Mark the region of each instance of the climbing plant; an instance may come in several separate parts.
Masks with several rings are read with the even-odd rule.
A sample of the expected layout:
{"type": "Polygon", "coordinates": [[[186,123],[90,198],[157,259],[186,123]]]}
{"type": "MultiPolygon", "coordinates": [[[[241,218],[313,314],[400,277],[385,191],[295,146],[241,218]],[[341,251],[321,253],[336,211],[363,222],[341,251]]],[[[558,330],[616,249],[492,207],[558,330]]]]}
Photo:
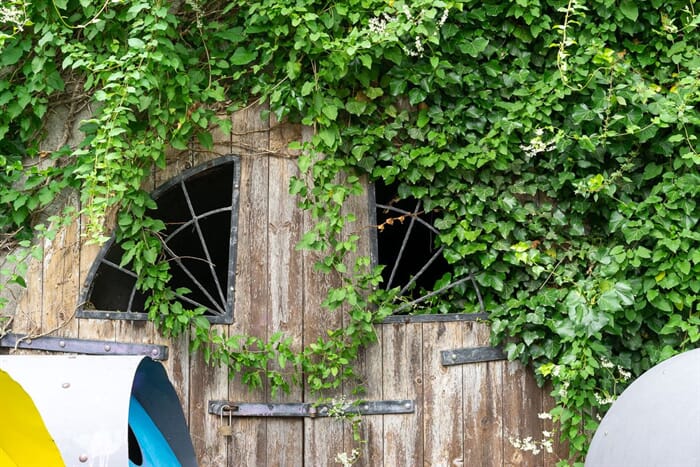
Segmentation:
{"type": "MultiPolygon", "coordinates": [[[[138,287],[149,293],[148,314],[168,336],[190,329],[194,348],[203,348],[209,360],[226,364],[252,386],[269,378],[272,388],[287,388],[304,372],[312,388],[332,387],[352,374],[352,361],[361,346],[374,340],[372,324],[393,311],[395,291],[379,291],[380,274],[365,258],[352,266],[343,261],[357,239],[342,236],[343,225],[354,220],[340,209],[359,188],[359,173],[398,187],[399,197],[420,199],[441,233],[436,240],[451,270],[435,284],[435,291],[472,274],[480,288],[453,287],[424,303],[420,312],[469,312],[478,310],[480,299],[490,314],[494,342],[504,345],[509,357],[531,364],[541,381],[550,381],[557,406],[552,413],[571,449],[571,462],[580,460],[599,418],[628,381],[663,359],[697,345],[700,335],[697,300],[700,284],[698,139],[700,88],[699,21],[694,0],[516,0],[510,1],[296,0],[172,1],[160,0],[11,0],[0,7],[0,230],[5,250],[28,244],[35,235],[52,235],[56,221],[80,214],[87,218],[87,234],[97,242],[105,239],[104,218],[118,209],[116,235],[139,278],[138,287]],[[289,187],[317,222],[300,245],[326,253],[318,268],[342,275],[344,285],[329,292],[326,307],[349,309],[350,323],[295,354],[286,335],[276,334],[267,342],[248,336],[225,337],[209,327],[200,310],[187,310],[174,301],[158,233],[165,226],[147,215],[154,203],[140,187],[153,166],[164,166],[167,146],[185,150],[191,143],[212,146],[211,127],[229,128],[218,116],[255,102],[264,103],[277,118],[314,127],[313,140],[296,143],[302,175],[289,187]],[[72,116],[87,106],[92,116],[82,122],[83,141],[77,146],[42,147],[47,111],[63,104],[72,116]],[[78,190],[82,209],[45,220],[42,211],[65,190],[78,190]],[[270,371],[270,360],[294,372],[270,371]]],[[[7,274],[7,280],[23,284],[21,268],[7,274]]]]}

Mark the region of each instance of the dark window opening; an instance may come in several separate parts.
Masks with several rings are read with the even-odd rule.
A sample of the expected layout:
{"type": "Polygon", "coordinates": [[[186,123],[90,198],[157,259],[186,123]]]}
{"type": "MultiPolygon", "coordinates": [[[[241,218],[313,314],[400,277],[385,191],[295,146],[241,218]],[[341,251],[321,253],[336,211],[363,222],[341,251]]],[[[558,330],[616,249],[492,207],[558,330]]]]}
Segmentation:
{"type": "MultiPolygon", "coordinates": [[[[170,264],[171,279],[169,285],[174,290],[185,288],[191,292],[178,296],[178,301],[186,308],[202,307],[206,309],[205,315],[212,323],[231,323],[233,318],[233,305],[236,253],[238,202],[240,172],[239,159],[235,156],[226,156],[186,171],[156,190],[152,195],[158,207],[150,215],[163,221],[166,227],[163,233],[163,250],[170,264]]],[[[136,289],[136,274],[127,267],[119,266],[124,250],[111,240],[103,249],[88,275],[88,283],[77,316],[91,318],[146,319],[145,304],[147,297],[136,289]]]]}
{"type": "Polygon", "coordinates": [[[442,247],[436,246],[436,238],[440,233],[433,225],[436,215],[431,212],[425,212],[421,201],[414,198],[399,199],[397,184],[386,185],[380,179],[374,183],[377,229],[377,250],[376,254],[378,263],[385,266],[382,273],[385,289],[400,288],[399,296],[407,300],[414,300],[433,290],[436,283],[452,270],[442,255],[442,247]]]}

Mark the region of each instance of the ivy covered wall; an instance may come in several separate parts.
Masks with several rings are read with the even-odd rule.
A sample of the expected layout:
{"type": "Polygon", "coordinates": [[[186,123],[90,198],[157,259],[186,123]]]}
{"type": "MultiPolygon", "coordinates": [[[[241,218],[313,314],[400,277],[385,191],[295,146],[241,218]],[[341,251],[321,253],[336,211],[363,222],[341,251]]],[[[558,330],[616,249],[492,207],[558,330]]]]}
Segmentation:
{"type": "MultiPolygon", "coordinates": [[[[494,341],[503,343],[510,357],[532,363],[540,378],[551,380],[559,407],[554,411],[575,457],[582,454],[599,417],[630,378],[698,342],[697,296],[700,286],[697,129],[700,74],[698,16],[694,0],[634,2],[630,0],[403,1],[399,0],[179,2],[128,0],[95,2],[66,0],[12,1],[0,8],[0,163],[0,220],[4,244],[27,241],[35,233],[53,229],[36,225],[36,215],[67,187],[78,189],[91,235],[100,240],[105,213],[120,208],[118,238],[133,245],[133,261],[143,288],[152,291],[152,318],[171,334],[194,326],[195,343],[216,340],[195,311],[160,306],[170,300],[167,262],[159,262],[158,224],[145,213],[151,202],[140,186],[153,164],[163,166],[165,148],[212,143],[209,129],[217,123],[216,113],[264,101],[279,120],[298,122],[315,128],[313,140],[293,146],[304,151],[298,162],[303,174],[289,186],[317,221],[300,245],[328,253],[318,268],[343,274],[347,282],[329,293],[328,308],[350,310],[350,324],[294,361],[329,385],[346,367],[317,369],[318,352],[332,353],[344,362],[373,337],[371,324],[399,306],[392,292],[374,290],[380,276],[364,260],[349,269],[341,258],[355,247],[352,240],[338,236],[349,219],[340,208],[349,195],[358,191],[359,178],[351,174],[338,184],[337,173],[345,172],[397,184],[400,197],[416,197],[432,213],[450,270],[435,286],[435,290],[473,273],[491,317],[494,341]],[[90,101],[95,116],[83,122],[84,141],[45,152],[39,145],[48,108],[63,102],[75,111],[90,101]]],[[[421,312],[471,312],[479,306],[473,287],[453,287],[425,305],[421,312]]],[[[254,366],[267,364],[234,346],[222,354],[254,366]]],[[[285,345],[256,342],[284,353],[285,345]]],[[[22,283],[21,273],[8,278],[22,283]]]]}

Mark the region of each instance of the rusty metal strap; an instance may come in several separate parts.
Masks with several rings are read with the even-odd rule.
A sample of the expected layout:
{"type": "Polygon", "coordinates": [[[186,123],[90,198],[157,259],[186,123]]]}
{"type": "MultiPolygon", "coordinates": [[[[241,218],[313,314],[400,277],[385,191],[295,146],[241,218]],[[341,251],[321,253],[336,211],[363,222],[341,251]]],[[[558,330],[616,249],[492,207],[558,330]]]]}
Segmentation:
{"type": "Polygon", "coordinates": [[[459,365],[463,364],[484,362],[491,361],[505,360],[506,357],[501,348],[495,347],[474,347],[472,348],[464,348],[441,351],[441,360],[443,366],[459,365]]]}
{"type": "Polygon", "coordinates": [[[341,415],[345,413],[358,413],[362,415],[399,414],[414,413],[416,403],[412,400],[396,400],[362,401],[354,403],[347,403],[337,410],[333,410],[333,406],[329,404],[297,403],[249,403],[215,400],[208,403],[208,413],[225,417],[307,417],[311,418],[326,417],[336,414],[341,415]]]}
{"type": "Polygon", "coordinates": [[[0,338],[0,347],[25,349],[95,355],[139,355],[148,356],[155,360],[166,360],[168,356],[168,347],[160,345],[82,339],[47,336],[32,338],[22,334],[8,333],[0,338]]]}

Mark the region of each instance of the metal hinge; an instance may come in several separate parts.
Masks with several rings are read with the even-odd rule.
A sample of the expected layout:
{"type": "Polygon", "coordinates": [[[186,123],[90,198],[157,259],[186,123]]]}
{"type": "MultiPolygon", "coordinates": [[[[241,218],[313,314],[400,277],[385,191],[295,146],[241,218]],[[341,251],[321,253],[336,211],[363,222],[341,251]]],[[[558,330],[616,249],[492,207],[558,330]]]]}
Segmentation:
{"type": "Polygon", "coordinates": [[[208,403],[208,413],[228,417],[308,417],[312,418],[353,413],[357,413],[361,415],[403,414],[415,412],[415,402],[411,400],[395,400],[363,401],[344,403],[340,410],[331,410],[333,406],[329,404],[299,403],[246,403],[216,400],[208,403]]]}
{"type": "Polygon", "coordinates": [[[168,347],[161,345],[130,343],[70,338],[47,336],[33,338],[22,334],[8,333],[0,338],[0,347],[62,352],[96,355],[141,355],[148,356],[155,360],[166,360],[168,356],[168,347]]]}
{"type": "Polygon", "coordinates": [[[441,360],[443,366],[447,366],[492,361],[503,360],[507,359],[501,348],[495,347],[475,347],[473,348],[465,348],[441,351],[441,360]]]}

